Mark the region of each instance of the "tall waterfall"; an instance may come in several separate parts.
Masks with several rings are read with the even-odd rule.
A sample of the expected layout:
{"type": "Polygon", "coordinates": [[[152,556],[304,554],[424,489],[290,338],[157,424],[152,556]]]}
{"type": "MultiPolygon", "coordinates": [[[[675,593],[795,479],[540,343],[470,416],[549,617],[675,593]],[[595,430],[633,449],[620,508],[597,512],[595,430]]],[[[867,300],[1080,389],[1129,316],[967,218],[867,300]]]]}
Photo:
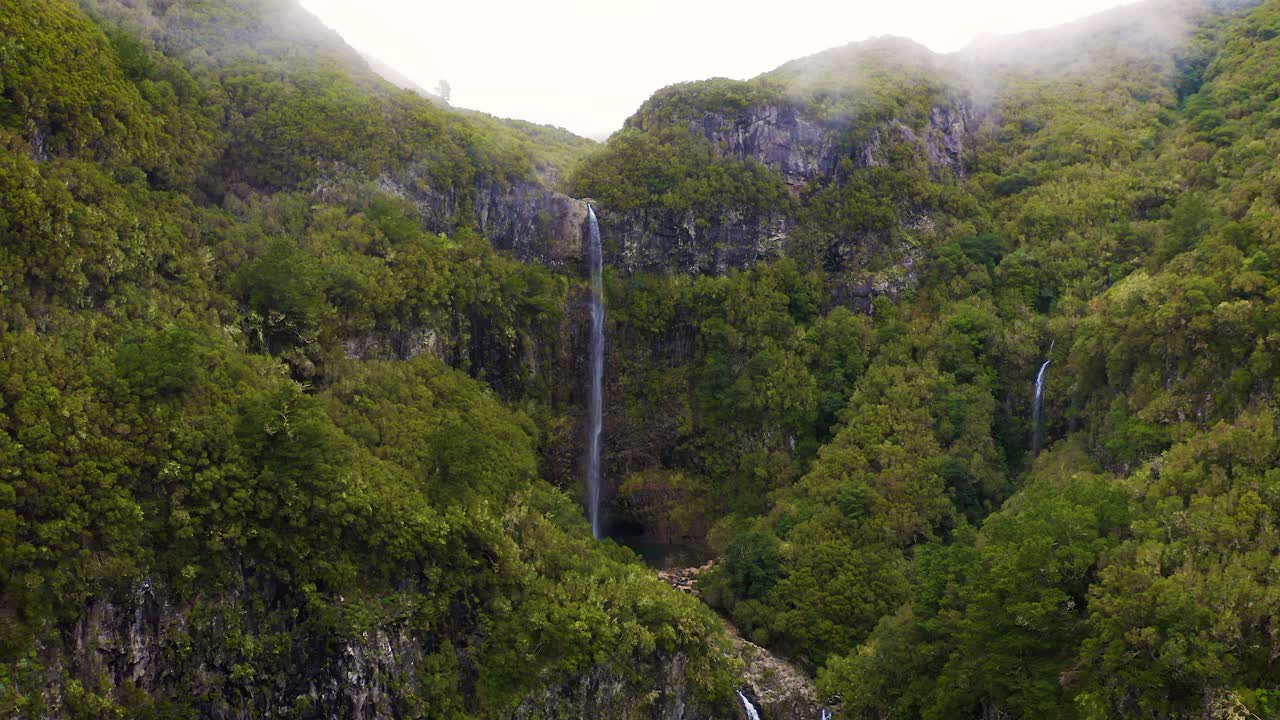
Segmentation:
{"type": "MultiPolygon", "coordinates": [[[[1052,361],[1051,358],[1047,358],[1040,368],[1035,381],[1032,415],[1032,452],[1034,458],[1039,456],[1041,442],[1042,410],[1046,373],[1052,361]]],[[[1054,344],[1051,340],[1049,355],[1053,352],[1054,344]]]]}
{"type": "Polygon", "coordinates": [[[588,205],[588,224],[589,234],[587,251],[590,268],[591,284],[590,312],[591,316],[591,328],[589,352],[589,364],[591,376],[591,385],[588,403],[588,414],[589,430],[587,472],[588,512],[593,534],[596,539],[601,537],[600,507],[601,495],[601,470],[600,465],[603,405],[604,342],[603,265],[600,230],[593,208],[588,205]]]}
{"type": "Polygon", "coordinates": [[[748,720],[761,720],[758,712],[756,708],[740,689],[737,693],[739,697],[747,716],[748,720]]]}

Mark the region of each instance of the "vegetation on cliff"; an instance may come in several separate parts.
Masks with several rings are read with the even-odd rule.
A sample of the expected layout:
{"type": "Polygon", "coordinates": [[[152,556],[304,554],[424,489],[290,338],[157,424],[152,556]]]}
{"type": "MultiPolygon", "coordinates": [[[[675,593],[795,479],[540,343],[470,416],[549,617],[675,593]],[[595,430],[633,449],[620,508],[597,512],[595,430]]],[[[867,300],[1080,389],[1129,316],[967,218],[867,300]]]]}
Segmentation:
{"type": "MultiPolygon", "coordinates": [[[[825,53],[746,82],[716,80],[662,90],[574,178],[590,194],[603,177],[623,189],[650,175],[624,147],[658,143],[666,153],[706,140],[731,162],[759,162],[793,186],[783,258],[716,278],[634,274],[613,279],[620,473],[647,481],[669,474],[685,502],[670,520],[693,531],[705,522],[724,563],[700,580],[704,598],[730,616],[747,637],[821,669],[821,688],[852,717],[1223,717],[1240,711],[1274,718],[1277,596],[1271,522],[1280,504],[1275,486],[1276,300],[1280,205],[1275,159],[1280,153],[1280,12],[1270,3],[1154,2],[1018,40],[943,58],[906,43],[884,40],[825,53]],[[823,131],[817,144],[792,122],[788,140],[831,149],[832,164],[805,167],[730,137],[790,112],[823,131]],[[1037,459],[1030,454],[1032,379],[1050,358],[1046,419],[1050,449],[1037,459]]],[[[741,201],[729,192],[701,200],[709,222],[741,201]]],[[[620,207],[622,213],[662,213],[671,204],[653,199],[620,207]]]]}
{"type": "Polygon", "coordinates": [[[699,579],[700,596],[749,637],[816,673],[823,696],[855,718],[1280,718],[1278,572],[1280,313],[1280,10],[1271,2],[1155,0],[1068,27],[940,58],[909,42],[882,38],[796,61],[754,80],[690,83],[660,91],[602,148],[552,129],[455,111],[383,82],[349,49],[289,0],[9,0],[0,12],[0,712],[13,717],[361,717],[718,716],[730,711],[734,678],[720,622],[705,605],[662,586],[626,549],[593,541],[572,494],[574,315],[581,279],[495,250],[484,223],[513,187],[592,196],[606,228],[609,358],[606,462],[630,519],[706,537],[722,561],[699,579]],[[634,272],[636,242],[659,239],[755,242],[726,273],[701,265],[634,272]],[[1032,379],[1049,359],[1044,453],[1030,452],[1032,379]]]}
{"type": "Polygon", "coordinates": [[[676,703],[704,713],[731,697],[724,634],[710,610],[664,586],[628,553],[594,543],[573,501],[541,478],[544,427],[557,424],[549,404],[549,361],[530,362],[531,348],[552,346],[560,333],[569,281],[495,251],[475,230],[469,205],[490,183],[534,182],[577,144],[542,157],[535,129],[455,113],[379,81],[313,20],[287,2],[136,3],[17,0],[0,9],[0,637],[0,713],[7,717],[509,717],[587,682],[619,684],[621,713],[639,717],[676,703]],[[418,190],[454,201],[448,237],[423,229],[441,226],[412,195],[418,190]]]}

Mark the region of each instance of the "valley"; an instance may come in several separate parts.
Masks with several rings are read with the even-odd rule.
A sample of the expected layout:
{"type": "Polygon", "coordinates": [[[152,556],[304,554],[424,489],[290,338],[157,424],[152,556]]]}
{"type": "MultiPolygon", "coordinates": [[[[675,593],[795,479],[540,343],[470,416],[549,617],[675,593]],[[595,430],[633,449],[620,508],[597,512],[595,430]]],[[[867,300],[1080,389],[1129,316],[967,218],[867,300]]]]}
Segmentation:
{"type": "Polygon", "coordinates": [[[660,88],[606,141],[457,108],[383,73],[292,0],[6,0],[0,12],[0,716],[19,718],[337,718],[880,719],[1280,718],[1280,414],[1280,6],[1251,0],[1144,0],[1058,28],[983,41],[944,56],[904,38],[875,38],[798,59],[749,80],[715,78],[660,88]]]}

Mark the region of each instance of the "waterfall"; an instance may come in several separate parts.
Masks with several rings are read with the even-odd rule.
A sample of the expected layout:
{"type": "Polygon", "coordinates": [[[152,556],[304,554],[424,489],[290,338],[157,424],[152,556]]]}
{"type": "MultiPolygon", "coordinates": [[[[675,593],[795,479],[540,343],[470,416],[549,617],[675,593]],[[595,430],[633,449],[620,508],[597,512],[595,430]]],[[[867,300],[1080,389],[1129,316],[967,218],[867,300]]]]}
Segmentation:
{"type": "MultiPolygon", "coordinates": [[[[1041,441],[1042,410],[1046,373],[1052,361],[1051,358],[1047,358],[1040,368],[1035,381],[1033,406],[1032,411],[1032,451],[1033,457],[1038,457],[1041,441]]],[[[1049,355],[1053,352],[1054,344],[1051,340],[1049,355]]]]}
{"type": "Polygon", "coordinates": [[[591,293],[590,302],[591,326],[589,357],[591,384],[588,406],[588,455],[587,472],[588,510],[593,536],[597,539],[601,537],[600,513],[601,487],[601,471],[600,464],[603,406],[603,382],[605,341],[604,334],[603,279],[603,263],[600,230],[593,208],[588,205],[588,227],[589,233],[587,251],[590,268],[591,293]]]}
{"type": "Polygon", "coordinates": [[[832,712],[826,708],[822,708],[820,711],[820,720],[832,720],[832,712]]]}
{"type": "Polygon", "coordinates": [[[750,701],[740,689],[737,692],[747,716],[748,720],[761,720],[760,716],[754,705],[750,701]]]}

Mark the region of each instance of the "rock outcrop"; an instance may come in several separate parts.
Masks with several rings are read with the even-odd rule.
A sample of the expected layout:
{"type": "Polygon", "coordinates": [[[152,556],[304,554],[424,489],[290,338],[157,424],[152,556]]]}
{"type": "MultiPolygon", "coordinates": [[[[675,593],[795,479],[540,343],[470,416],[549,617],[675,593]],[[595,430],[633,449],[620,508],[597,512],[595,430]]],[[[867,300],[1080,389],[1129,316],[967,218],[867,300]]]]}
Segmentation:
{"type": "MultiPolygon", "coordinates": [[[[735,655],[743,662],[743,691],[768,720],[819,720],[822,709],[813,680],[803,671],[759,646],[741,637],[734,626],[726,622],[725,626],[732,641],[735,655]]],[[[679,591],[697,595],[696,581],[699,575],[715,567],[714,559],[703,566],[656,571],[659,578],[679,591]]]]}
{"type": "Polygon", "coordinates": [[[779,173],[790,187],[798,189],[816,180],[833,176],[837,168],[838,158],[833,135],[830,129],[807,115],[802,107],[790,102],[751,107],[738,114],[708,113],[691,124],[690,131],[708,139],[726,155],[741,160],[753,159],[779,173]]]}
{"type": "Polygon", "coordinates": [[[679,591],[695,595],[699,594],[696,587],[697,578],[702,574],[714,568],[717,563],[713,560],[701,566],[685,568],[659,569],[657,573],[659,578],[679,591]]]}
{"type": "MultiPolygon", "coordinates": [[[[471,226],[480,231],[497,249],[511,252],[522,261],[541,264],[556,270],[569,269],[583,261],[587,203],[551,189],[535,181],[522,181],[511,184],[487,181],[470,188],[464,200],[456,191],[433,188],[414,176],[394,177],[385,175],[378,179],[377,190],[411,202],[417,208],[426,226],[433,232],[452,233],[462,226],[471,226]]],[[[320,197],[341,192],[330,187],[321,186],[320,197]]],[[[341,181],[334,179],[334,187],[339,186],[341,181]]]]}
{"type": "MultiPolygon", "coordinates": [[[[982,118],[968,101],[956,99],[933,106],[923,127],[914,128],[898,120],[887,120],[854,142],[848,134],[847,123],[824,122],[799,101],[765,103],[734,111],[710,111],[685,122],[689,133],[708,141],[722,157],[759,162],[777,174],[790,189],[798,207],[803,206],[807,192],[828,184],[845,182],[852,171],[889,165],[891,154],[906,145],[926,161],[934,178],[943,181],[964,177],[969,170],[967,157],[982,118]]],[[[799,226],[802,213],[794,211],[750,211],[727,205],[710,212],[673,212],[654,206],[620,212],[606,206],[598,208],[609,264],[626,272],[721,274],[787,255],[791,238],[799,226]]],[[[869,228],[865,236],[830,238],[829,269],[841,271],[861,268],[878,259],[890,265],[908,262],[908,254],[883,232],[869,228]]],[[[897,208],[900,229],[909,234],[931,223],[929,207],[906,206],[897,208]]],[[[657,129],[657,121],[642,115],[635,121],[640,128],[657,129]]]]}
{"type": "Polygon", "coordinates": [[[702,274],[717,275],[782,256],[793,221],[785,215],[748,213],[729,208],[711,218],[700,217],[692,212],[676,213],[653,211],[617,213],[606,207],[599,210],[607,264],[630,273],[640,272],[702,274]]]}
{"type": "MultiPolygon", "coordinates": [[[[82,717],[75,708],[81,688],[135,688],[154,698],[181,696],[201,698],[202,716],[214,720],[253,720],[271,717],[301,717],[379,720],[431,716],[430,707],[421,707],[422,679],[431,675],[426,666],[444,648],[464,646],[458,641],[451,646],[400,623],[374,625],[356,638],[310,637],[290,650],[280,645],[291,629],[261,616],[261,604],[273,598],[228,597],[217,600],[176,605],[165,588],[147,579],[119,598],[91,601],[59,644],[40,647],[39,658],[45,691],[41,718],[82,717]],[[235,664],[231,658],[243,654],[245,645],[264,649],[253,668],[235,664]]],[[[672,655],[656,658],[657,673],[605,662],[530,694],[512,712],[515,719],[704,720],[691,698],[685,672],[687,657],[672,655]],[[633,684],[638,672],[645,673],[648,687],[642,691],[633,684]]],[[[464,650],[457,650],[457,660],[464,668],[468,660],[464,650]]]]}
{"type": "Polygon", "coordinates": [[[656,682],[657,689],[648,697],[638,701],[634,691],[626,683],[627,672],[619,668],[600,666],[578,676],[573,681],[549,688],[538,696],[527,699],[516,711],[513,720],[542,720],[548,718],[580,718],[584,720],[608,719],[627,720],[703,720],[704,716],[689,702],[685,676],[686,659],[675,655],[662,663],[656,682]]]}
{"type": "Polygon", "coordinates": [[[312,711],[311,717],[338,717],[366,720],[400,717],[404,687],[414,687],[416,670],[426,653],[424,644],[402,627],[380,627],[340,643],[322,658],[277,679],[257,677],[252,669],[233,665],[221,649],[232,632],[243,643],[279,643],[281,627],[263,628],[260,635],[227,625],[227,610],[253,627],[255,613],[244,598],[227,597],[225,603],[174,605],[164,587],[143,579],[126,598],[91,601],[68,636],[65,647],[44,647],[40,659],[46,670],[46,718],[67,717],[69,697],[75,694],[69,683],[120,688],[131,686],[156,697],[191,693],[206,700],[204,716],[216,720],[248,720],[261,717],[292,716],[289,711],[304,706],[312,711]]]}
{"type": "Polygon", "coordinates": [[[479,229],[498,249],[509,250],[525,262],[537,262],[555,269],[561,269],[584,258],[584,234],[588,208],[586,202],[572,198],[534,183],[520,183],[510,186],[489,185],[481,189],[476,202],[476,215],[479,229]]]}
{"type": "Polygon", "coordinates": [[[792,664],[773,655],[763,648],[740,637],[732,626],[728,626],[736,654],[744,664],[744,683],[751,690],[748,694],[761,712],[763,717],[769,720],[819,720],[823,706],[818,701],[816,688],[811,678],[792,664]]]}

